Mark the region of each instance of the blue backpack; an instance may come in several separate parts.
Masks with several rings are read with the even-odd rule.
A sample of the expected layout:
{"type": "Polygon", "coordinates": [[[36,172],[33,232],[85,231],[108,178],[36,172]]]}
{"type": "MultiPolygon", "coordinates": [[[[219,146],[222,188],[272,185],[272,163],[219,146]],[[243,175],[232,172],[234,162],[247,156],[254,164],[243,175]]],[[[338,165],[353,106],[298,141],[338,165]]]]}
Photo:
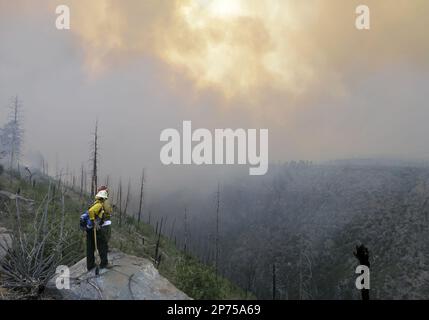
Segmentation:
{"type": "Polygon", "coordinates": [[[82,231],[86,231],[91,229],[93,228],[93,224],[89,217],[89,214],[87,209],[80,217],[80,228],[82,231]]]}

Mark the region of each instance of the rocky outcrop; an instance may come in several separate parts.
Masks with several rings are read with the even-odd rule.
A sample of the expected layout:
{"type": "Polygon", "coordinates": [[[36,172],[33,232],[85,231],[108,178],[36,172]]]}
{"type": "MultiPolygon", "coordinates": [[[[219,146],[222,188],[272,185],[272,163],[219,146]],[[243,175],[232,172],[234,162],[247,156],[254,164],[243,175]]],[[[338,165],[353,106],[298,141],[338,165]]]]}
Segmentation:
{"type": "Polygon", "coordinates": [[[104,269],[100,270],[100,274],[96,276],[94,270],[87,272],[86,267],[86,259],[84,258],[70,268],[70,289],[56,289],[55,278],[51,279],[48,286],[49,291],[54,291],[57,298],[71,300],[160,300],[183,299],[190,299],[188,296],[179,290],[165,278],[160,275],[155,267],[149,260],[142,258],[125,254],[119,251],[114,251],[109,253],[109,262],[114,266],[110,269],[104,269]]]}

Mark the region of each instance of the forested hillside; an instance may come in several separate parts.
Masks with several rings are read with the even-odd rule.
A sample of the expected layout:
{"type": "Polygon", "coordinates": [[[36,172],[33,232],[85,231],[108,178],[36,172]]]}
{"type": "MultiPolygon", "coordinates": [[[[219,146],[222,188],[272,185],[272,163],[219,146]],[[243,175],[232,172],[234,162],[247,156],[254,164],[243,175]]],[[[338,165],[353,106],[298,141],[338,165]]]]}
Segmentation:
{"type": "MultiPolygon", "coordinates": [[[[427,286],[429,259],[429,249],[427,240],[429,235],[428,206],[429,192],[429,168],[422,165],[365,161],[351,162],[336,162],[320,165],[304,162],[270,166],[269,174],[262,180],[245,177],[223,185],[220,190],[219,265],[220,272],[242,287],[265,299],[360,299],[360,293],[355,287],[357,261],[353,254],[356,245],[363,243],[369,248],[371,265],[371,298],[396,299],[429,298],[427,286]]],[[[212,193],[205,201],[201,201],[190,210],[193,214],[189,219],[188,246],[205,260],[215,262],[216,217],[214,197],[212,193]]],[[[165,206],[172,207],[175,200],[170,197],[165,206]]]]}
{"type": "MultiPolygon", "coordinates": [[[[55,275],[57,265],[71,266],[85,257],[85,236],[79,228],[79,217],[91,202],[89,195],[63,180],[50,177],[39,171],[34,171],[30,178],[27,171],[0,172],[0,292],[0,299],[50,299],[57,298],[45,292],[48,280],[55,275]]],[[[196,299],[236,299],[245,297],[243,291],[224,278],[216,276],[213,268],[203,264],[188,252],[176,247],[174,242],[161,235],[162,225],[157,222],[155,227],[143,222],[139,223],[129,212],[120,212],[119,206],[114,205],[112,237],[110,241],[110,247],[128,254],[148,259],[161,274],[189,296],[196,299]]]]}
{"type": "MultiPolygon", "coordinates": [[[[258,180],[248,176],[231,178],[203,198],[185,188],[174,194],[161,194],[151,200],[143,222],[139,225],[131,211],[122,217],[117,206],[111,245],[130,254],[150,258],[163,275],[192,297],[201,298],[256,297],[262,299],[360,299],[360,293],[355,287],[357,261],[353,254],[356,245],[363,244],[369,248],[371,267],[371,299],[425,299],[429,297],[428,281],[429,227],[429,167],[419,164],[356,161],[321,164],[306,162],[271,165],[269,174],[258,180]],[[242,289],[244,293],[230,284],[224,277],[242,289]]],[[[39,172],[30,184],[25,172],[10,174],[5,172],[0,179],[2,189],[17,192],[25,199],[35,199],[30,211],[47,205],[51,225],[61,220],[61,215],[65,215],[64,234],[72,241],[70,263],[84,257],[84,243],[77,228],[78,216],[89,200],[65,182],[50,179],[39,172]],[[46,203],[47,193],[51,203],[46,203]]],[[[17,227],[13,204],[7,207],[3,200],[1,222],[10,229],[17,227]]],[[[21,220],[32,224],[33,213],[21,209],[21,220]]]]}

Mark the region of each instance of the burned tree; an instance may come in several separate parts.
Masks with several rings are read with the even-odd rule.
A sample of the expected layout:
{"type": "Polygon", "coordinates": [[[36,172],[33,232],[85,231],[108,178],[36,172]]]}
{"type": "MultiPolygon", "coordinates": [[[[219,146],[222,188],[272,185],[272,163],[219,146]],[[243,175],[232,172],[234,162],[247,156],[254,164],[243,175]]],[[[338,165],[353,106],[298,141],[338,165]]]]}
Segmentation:
{"type": "Polygon", "coordinates": [[[97,180],[98,160],[98,155],[99,157],[98,150],[99,146],[98,145],[98,121],[97,119],[95,126],[92,154],[91,158],[92,166],[91,188],[91,197],[93,198],[95,195],[97,188],[97,180]]]}
{"type": "Polygon", "coordinates": [[[163,224],[163,217],[161,217],[161,220],[159,230],[157,236],[157,240],[155,250],[155,261],[157,261],[157,262],[158,267],[161,259],[161,255],[159,253],[159,249],[161,237],[162,228],[163,224]]]}
{"type": "Polygon", "coordinates": [[[215,266],[216,280],[218,276],[218,269],[219,249],[219,221],[220,201],[220,187],[218,182],[218,184],[216,196],[216,229],[215,248],[215,266]]]}
{"type": "Polygon", "coordinates": [[[175,217],[172,223],[170,235],[169,239],[170,238],[171,241],[173,238],[174,229],[175,225],[176,219],[175,217]]]}
{"type": "Polygon", "coordinates": [[[5,156],[9,157],[9,162],[10,170],[12,170],[15,164],[17,164],[19,161],[21,153],[21,147],[23,138],[22,119],[21,113],[22,105],[19,100],[17,95],[15,96],[12,101],[10,108],[9,120],[8,121],[3,128],[1,132],[1,138],[2,148],[5,156]]]}
{"type": "Polygon", "coordinates": [[[32,181],[33,181],[32,179],[34,174],[26,165],[25,169],[28,173],[29,174],[28,178],[29,180],[29,184],[32,185],[32,181]]]}
{"type": "Polygon", "coordinates": [[[139,206],[138,217],[138,226],[140,223],[142,211],[143,199],[144,194],[144,190],[145,174],[144,170],[143,168],[141,179],[140,196],[139,206]]]}
{"type": "Polygon", "coordinates": [[[120,178],[119,182],[117,198],[117,202],[119,207],[118,206],[119,214],[119,226],[123,225],[122,224],[122,182],[120,178]]]}
{"type": "Polygon", "coordinates": [[[85,180],[84,167],[82,163],[81,168],[80,185],[80,199],[82,198],[84,190],[84,182],[85,180]]]}
{"type": "Polygon", "coordinates": [[[129,178],[127,189],[127,193],[125,202],[124,213],[125,217],[127,217],[127,213],[128,205],[130,201],[131,191],[131,181],[129,178]]]}
{"type": "Polygon", "coordinates": [[[184,251],[185,255],[187,252],[188,238],[188,234],[187,217],[187,209],[185,206],[184,217],[184,251]]]}

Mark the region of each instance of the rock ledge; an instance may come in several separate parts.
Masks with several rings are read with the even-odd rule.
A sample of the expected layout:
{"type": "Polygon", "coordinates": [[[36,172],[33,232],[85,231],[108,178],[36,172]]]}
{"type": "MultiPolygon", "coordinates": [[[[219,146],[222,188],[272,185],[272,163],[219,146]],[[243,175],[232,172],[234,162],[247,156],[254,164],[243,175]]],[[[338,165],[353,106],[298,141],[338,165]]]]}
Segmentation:
{"type": "Polygon", "coordinates": [[[165,278],[161,275],[150,261],[144,258],[128,255],[122,252],[116,250],[109,253],[109,261],[114,267],[110,269],[102,269],[99,276],[95,276],[94,270],[87,272],[86,267],[86,258],[81,260],[70,268],[70,289],[57,289],[55,283],[55,278],[51,279],[48,285],[49,291],[54,291],[56,296],[61,299],[72,300],[161,300],[191,299],[186,294],[179,290],[165,278]]]}

